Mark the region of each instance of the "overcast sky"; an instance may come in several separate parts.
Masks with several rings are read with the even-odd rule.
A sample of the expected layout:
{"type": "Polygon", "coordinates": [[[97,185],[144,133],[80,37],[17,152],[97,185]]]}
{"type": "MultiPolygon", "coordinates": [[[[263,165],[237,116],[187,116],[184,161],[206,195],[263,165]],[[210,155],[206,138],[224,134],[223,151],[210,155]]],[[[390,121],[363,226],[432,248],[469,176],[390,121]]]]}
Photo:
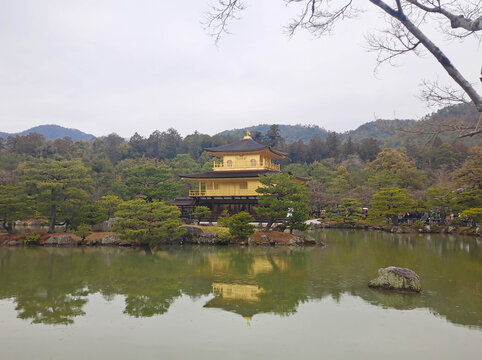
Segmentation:
{"type": "MultiPolygon", "coordinates": [[[[217,47],[200,24],[211,0],[131,0],[0,0],[0,131],[16,132],[41,124],[55,124],[75,128],[100,136],[114,132],[129,138],[135,131],[146,137],[156,129],[163,131],[173,126],[184,136],[196,130],[213,135],[222,130],[264,123],[293,124],[315,124],[330,130],[345,131],[377,118],[419,118],[432,110],[417,98],[421,78],[438,79],[450,83],[442,68],[428,55],[421,59],[414,56],[405,57],[398,67],[383,66],[374,77],[375,54],[365,51],[364,35],[384,25],[380,15],[370,4],[366,6],[367,11],[356,20],[348,20],[341,23],[332,36],[315,39],[302,31],[290,39],[283,28],[298,9],[285,7],[282,0],[249,1],[241,20],[231,24],[231,35],[225,37],[217,47]]],[[[448,43],[440,37],[436,40],[469,80],[476,82],[480,72],[481,49],[477,42],[448,43]]]]}

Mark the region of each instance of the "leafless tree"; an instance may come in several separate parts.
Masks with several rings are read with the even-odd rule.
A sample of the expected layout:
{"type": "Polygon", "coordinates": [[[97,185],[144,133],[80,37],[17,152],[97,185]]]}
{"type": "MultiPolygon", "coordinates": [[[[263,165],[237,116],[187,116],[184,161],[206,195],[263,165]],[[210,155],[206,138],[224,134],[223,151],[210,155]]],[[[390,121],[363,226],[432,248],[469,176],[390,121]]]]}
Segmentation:
{"type": "MultiPolygon", "coordinates": [[[[367,36],[368,48],[377,53],[377,66],[386,62],[392,62],[394,58],[409,53],[421,54],[426,50],[436,59],[458,86],[460,90],[440,85],[436,82],[422,81],[423,89],[421,97],[430,104],[451,104],[461,102],[471,102],[482,115],[482,99],[472,83],[465,78],[445,54],[426,34],[422,29],[422,25],[429,24],[442,31],[445,36],[451,39],[464,39],[470,37],[479,37],[482,32],[482,0],[358,0],[357,3],[368,3],[382,10],[386,17],[386,28],[378,33],[367,36]]],[[[361,11],[355,7],[355,0],[283,0],[289,5],[299,6],[301,10],[299,14],[288,26],[288,33],[293,34],[299,29],[307,30],[317,37],[331,32],[339,21],[357,16],[361,11]]],[[[245,8],[244,0],[216,0],[216,3],[208,13],[205,24],[211,30],[217,41],[223,34],[228,33],[228,26],[230,21],[238,18],[238,14],[245,8]]],[[[459,136],[471,136],[482,132],[478,123],[475,128],[465,129],[459,136]]]]}

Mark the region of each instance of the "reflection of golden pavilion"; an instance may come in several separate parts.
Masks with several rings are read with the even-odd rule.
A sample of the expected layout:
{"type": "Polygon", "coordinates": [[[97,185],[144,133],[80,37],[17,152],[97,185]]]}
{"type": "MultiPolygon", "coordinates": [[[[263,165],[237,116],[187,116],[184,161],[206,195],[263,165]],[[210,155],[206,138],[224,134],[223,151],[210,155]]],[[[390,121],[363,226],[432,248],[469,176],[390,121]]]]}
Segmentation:
{"type": "MultiPolygon", "coordinates": [[[[264,273],[269,273],[273,271],[275,267],[279,270],[283,271],[287,270],[288,265],[285,260],[278,257],[272,257],[271,256],[269,260],[265,255],[254,255],[253,260],[249,267],[249,273],[253,275],[264,273]]],[[[222,271],[230,269],[230,262],[228,258],[221,257],[217,254],[209,254],[208,257],[212,272],[213,271],[222,271]]]]}
{"type": "Polygon", "coordinates": [[[258,295],[265,291],[257,285],[241,284],[215,283],[212,284],[213,293],[220,294],[223,299],[228,300],[236,300],[255,301],[259,301],[258,295]]]}

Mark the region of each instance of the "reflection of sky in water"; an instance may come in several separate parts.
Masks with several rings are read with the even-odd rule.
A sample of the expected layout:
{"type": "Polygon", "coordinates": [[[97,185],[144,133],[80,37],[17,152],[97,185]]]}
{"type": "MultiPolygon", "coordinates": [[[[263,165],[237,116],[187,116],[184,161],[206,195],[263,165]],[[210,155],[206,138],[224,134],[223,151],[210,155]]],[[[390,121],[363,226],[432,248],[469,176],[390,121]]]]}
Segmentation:
{"type": "Polygon", "coordinates": [[[78,318],[73,325],[45,326],[41,325],[31,326],[28,321],[16,321],[13,301],[5,300],[0,302],[0,314],[2,342],[8,340],[8,347],[2,345],[0,352],[2,359],[64,359],[108,358],[124,359],[161,357],[169,359],[207,358],[239,359],[249,357],[257,359],[318,359],[322,357],[332,359],[430,359],[477,359],[480,352],[482,337],[481,331],[453,325],[433,315],[426,309],[409,310],[381,309],[351,295],[342,295],[338,302],[330,298],[308,302],[300,305],[296,314],[286,317],[269,314],[260,314],[248,320],[232,313],[217,309],[207,309],[203,306],[212,299],[212,295],[194,298],[184,295],[175,300],[167,312],[162,315],[146,318],[136,318],[123,313],[125,302],[124,296],[116,296],[109,301],[97,293],[89,296],[85,308],[86,316],[78,318]]]}

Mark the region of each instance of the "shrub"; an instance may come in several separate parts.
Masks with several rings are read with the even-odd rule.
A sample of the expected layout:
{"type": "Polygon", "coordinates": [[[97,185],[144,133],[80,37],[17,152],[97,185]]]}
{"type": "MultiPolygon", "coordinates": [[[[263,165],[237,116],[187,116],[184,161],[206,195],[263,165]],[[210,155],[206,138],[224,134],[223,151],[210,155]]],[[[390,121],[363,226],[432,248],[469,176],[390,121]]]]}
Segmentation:
{"type": "Polygon", "coordinates": [[[24,243],[26,245],[37,245],[39,240],[41,236],[39,234],[31,233],[32,234],[28,234],[25,236],[24,243]]]}
{"type": "Polygon", "coordinates": [[[474,227],[479,223],[481,223],[482,219],[482,208],[471,208],[466,210],[462,211],[461,215],[467,218],[472,225],[472,227],[474,227]]]}
{"type": "Polygon", "coordinates": [[[209,219],[211,216],[211,210],[206,206],[197,206],[194,211],[193,214],[198,220],[199,222],[202,221],[209,219]]]}
{"type": "Polygon", "coordinates": [[[82,241],[84,241],[86,237],[92,233],[89,226],[85,224],[80,224],[77,229],[74,233],[76,235],[80,237],[81,237],[82,241]]]}
{"type": "Polygon", "coordinates": [[[219,226],[227,227],[228,225],[229,218],[229,214],[227,209],[223,210],[218,218],[217,222],[219,226]]]}
{"type": "Polygon", "coordinates": [[[255,227],[249,223],[254,220],[252,216],[247,212],[243,211],[230,217],[228,222],[229,230],[232,236],[244,240],[250,235],[252,235],[255,231],[255,227]]]}

